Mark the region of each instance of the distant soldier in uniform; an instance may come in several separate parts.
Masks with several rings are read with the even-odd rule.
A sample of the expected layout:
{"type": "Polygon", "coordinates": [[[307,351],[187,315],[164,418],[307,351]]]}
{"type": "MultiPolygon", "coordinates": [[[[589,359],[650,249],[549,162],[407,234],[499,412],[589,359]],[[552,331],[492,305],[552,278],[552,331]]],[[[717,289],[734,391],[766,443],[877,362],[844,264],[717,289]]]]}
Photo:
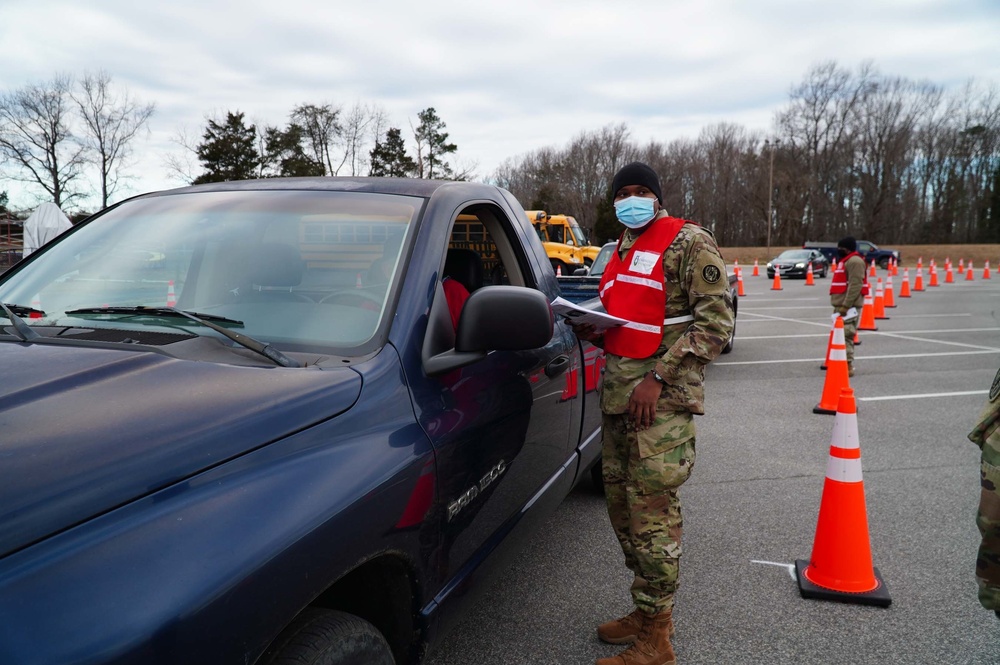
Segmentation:
{"type": "Polygon", "coordinates": [[[831,303],[836,313],[844,317],[844,329],[849,376],[854,376],[854,341],[865,297],[869,292],[865,259],[858,253],[856,240],[849,235],[838,242],[838,252],[840,259],[832,275],[830,290],[831,303]]]}
{"type": "Polygon", "coordinates": [[[659,177],[650,167],[637,161],[622,168],[613,178],[612,190],[617,218],[626,228],[600,282],[600,297],[608,312],[630,322],[599,335],[592,326],[576,326],[577,335],[605,349],[607,365],[601,396],[603,419],[603,477],[611,523],[625,555],[625,563],[635,576],[630,590],[636,608],[631,614],[598,626],[598,635],[604,642],[633,645],[616,657],[597,660],[598,665],[669,665],[676,662],[670,638],[673,631],[672,611],[678,580],[682,520],[678,488],[688,478],[695,460],[695,429],[692,414],[704,414],[704,367],[720,354],[732,335],[734,320],[726,267],[712,233],[690,222],[669,216],[663,209],[659,177]]]}
{"type": "Polygon", "coordinates": [[[982,536],[976,563],[976,575],[979,589],[978,596],[983,608],[994,611],[1000,619],[1000,370],[991,385],[988,403],[969,437],[981,450],[981,493],[977,516],[977,525],[982,536]]]}

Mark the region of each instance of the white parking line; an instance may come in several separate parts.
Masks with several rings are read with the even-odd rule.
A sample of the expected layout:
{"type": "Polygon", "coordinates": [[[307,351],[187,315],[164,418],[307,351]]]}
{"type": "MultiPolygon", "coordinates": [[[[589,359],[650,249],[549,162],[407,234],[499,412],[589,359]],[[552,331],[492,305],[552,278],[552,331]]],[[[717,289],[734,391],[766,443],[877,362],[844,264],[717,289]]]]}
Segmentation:
{"type": "Polygon", "coordinates": [[[996,351],[1000,352],[1000,348],[946,341],[944,340],[930,339],[886,332],[887,333],[879,333],[881,336],[912,341],[919,341],[937,344],[992,351],[996,351]]]}
{"type": "Polygon", "coordinates": [[[752,563],[775,566],[785,568],[788,572],[793,581],[797,581],[797,578],[794,564],[789,564],[759,560],[751,560],[751,564],[752,563]]]}
{"type": "Polygon", "coordinates": [[[748,312],[764,311],[787,310],[821,309],[833,309],[828,305],[812,305],[808,306],[800,306],[778,307],[766,307],[758,309],[744,306],[739,308],[739,313],[748,312]]]}
{"type": "MultiPolygon", "coordinates": [[[[958,351],[954,352],[926,353],[856,356],[856,360],[893,359],[910,358],[925,358],[951,356],[974,355],[1000,353],[1000,349],[992,349],[990,350],[958,351]]],[[[812,362],[822,363],[824,358],[817,357],[813,358],[787,359],[779,359],[755,361],[714,361],[711,366],[755,365],[812,362]]]]}
{"type": "Polygon", "coordinates": [[[859,397],[857,401],[877,401],[892,400],[913,399],[939,397],[964,396],[988,394],[989,390],[977,390],[973,391],[965,391],[946,393],[912,394],[906,395],[900,395],[873,397],[859,397]]]}
{"type": "MultiPolygon", "coordinates": [[[[1000,328],[970,328],[966,329],[943,329],[921,330],[912,330],[896,331],[892,333],[883,333],[868,331],[863,331],[867,335],[896,336],[906,334],[918,334],[957,333],[986,332],[995,332],[1000,331],[1000,328]]],[[[776,335],[743,336],[739,336],[740,341],[752,340],[775,339],[808,338],[806,337],[825,337],[829,336],[822,333],[804,333],[800,334],[776,335]]]]}

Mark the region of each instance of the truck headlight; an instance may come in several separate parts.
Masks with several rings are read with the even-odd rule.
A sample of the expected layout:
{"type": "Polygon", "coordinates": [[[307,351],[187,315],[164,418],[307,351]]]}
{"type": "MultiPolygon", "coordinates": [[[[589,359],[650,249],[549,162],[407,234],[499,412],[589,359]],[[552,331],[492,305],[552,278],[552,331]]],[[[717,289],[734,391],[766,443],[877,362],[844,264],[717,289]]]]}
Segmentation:
{"type": "Polygon", "coordinates": [[[797,268],[804,268],[805,266],[805,264],[800,262],[801,263],[796,263],[795,266],[797,268]]]}

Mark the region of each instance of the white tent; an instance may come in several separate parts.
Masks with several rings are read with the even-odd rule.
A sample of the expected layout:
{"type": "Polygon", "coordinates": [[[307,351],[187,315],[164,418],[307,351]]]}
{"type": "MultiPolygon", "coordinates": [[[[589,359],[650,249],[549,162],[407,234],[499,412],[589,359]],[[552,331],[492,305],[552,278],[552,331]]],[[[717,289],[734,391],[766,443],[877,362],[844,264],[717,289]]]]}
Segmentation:
{"type": "Polygon", "coordinates": [[[53,203],[42,203],[24,223],[23,230],[24,236],[23,257],[27,257],[31,252],[35,251],[71,227],[71,222],[58,206],[53,203]]]}

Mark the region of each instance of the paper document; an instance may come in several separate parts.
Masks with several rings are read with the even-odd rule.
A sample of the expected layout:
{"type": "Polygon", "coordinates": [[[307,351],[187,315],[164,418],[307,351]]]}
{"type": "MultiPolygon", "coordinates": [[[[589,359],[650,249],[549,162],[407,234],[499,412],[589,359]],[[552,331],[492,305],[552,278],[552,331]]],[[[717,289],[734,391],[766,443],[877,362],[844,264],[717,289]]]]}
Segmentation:
{"type": "MultiPolygon", "coordinates": [[[[843,316],[844,322],[856,319],[859,315],[857,308],[851,306],[843,316]]],[[[835,312],[835,313],[831,315],[832,320],[835,322],[839,314],[835,312]]]]}
{"type": "Polygon", "coordinates": [[[604,312],[594,310],[577,305],[561,297],[557,297],[552,301],[551,306],[554,313],[563,317],[573,325],[592,324],[598,332],[602,332],[610,328],[624,325],[627,320],[612,316],[604,312]]]}

